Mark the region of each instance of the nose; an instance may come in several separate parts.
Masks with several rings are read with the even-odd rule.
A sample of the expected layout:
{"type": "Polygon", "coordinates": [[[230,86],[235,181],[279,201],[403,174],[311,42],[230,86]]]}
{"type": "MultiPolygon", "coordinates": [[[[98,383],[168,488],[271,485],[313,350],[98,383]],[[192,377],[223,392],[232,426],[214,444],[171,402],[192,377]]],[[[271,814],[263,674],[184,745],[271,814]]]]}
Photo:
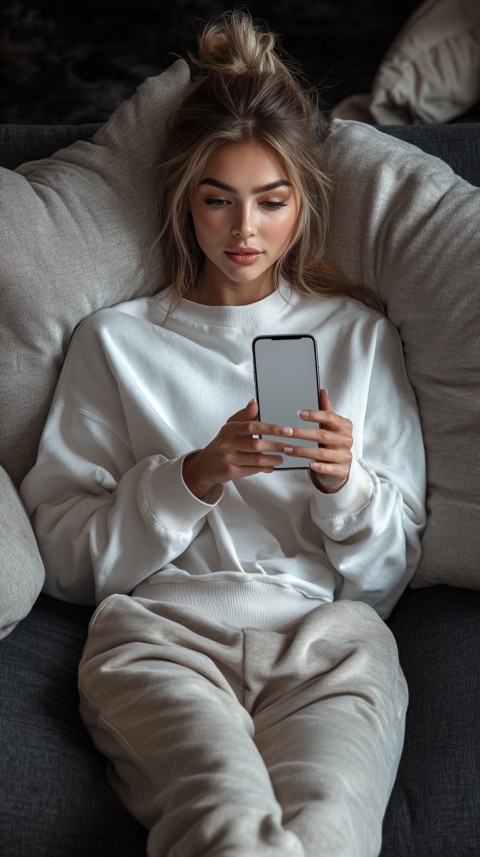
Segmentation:
{"type": "Polygon", "coordinates": [[[253,213],[250,205],[239,205],[235,212],[235,215],[232,226],[232,234],[243,239],[250,237],[256,234],[256,226],[255,226],[253,213]]]}

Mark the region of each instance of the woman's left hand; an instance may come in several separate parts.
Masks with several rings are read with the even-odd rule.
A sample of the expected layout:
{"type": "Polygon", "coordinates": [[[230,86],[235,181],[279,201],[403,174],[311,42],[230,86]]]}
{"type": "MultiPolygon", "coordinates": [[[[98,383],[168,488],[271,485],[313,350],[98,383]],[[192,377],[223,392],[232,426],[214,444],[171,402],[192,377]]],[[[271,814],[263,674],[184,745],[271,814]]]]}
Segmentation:
{"type": "Polygon", "coordinates": [[[320,389],[320,402],[321,410],[311,410],[301,411],[300,415],[303,420],[320,424],[317,428],[312,429],[294,428],[292,437],[308,440],[315,440],[319,444],[318,448],[297,446],[289,447],[285,445],[284,453],[293,457],[301,457],[311,459],[310,470],[315,486],[324,493],[336,493],[348,482],[352,458],[352,425],[351,420],[334,413],[327,390],[320,389]]]}

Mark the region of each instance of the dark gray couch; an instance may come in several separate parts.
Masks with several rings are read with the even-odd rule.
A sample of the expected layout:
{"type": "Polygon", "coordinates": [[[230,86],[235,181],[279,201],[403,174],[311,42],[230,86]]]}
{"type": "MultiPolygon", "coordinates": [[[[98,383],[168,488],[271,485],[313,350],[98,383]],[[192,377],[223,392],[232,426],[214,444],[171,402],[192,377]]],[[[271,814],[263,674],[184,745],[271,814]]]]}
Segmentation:
{"type": "MultiPolygon", "coordinates": [[[[120,806],[107,783],[104,760],[95,750],[77,712],[76,670],[86,634],[91,609],[69,605],[41,595],[31,613],[0,644],[0,854],[5,857],[139,857],[145,853],[145,832],[120,806]]],[[[385,820],[382,857],[476,857],[480,852],[480,592],[444,586],[406,591],[388,622],[395,634],[411,694],[404,754],[385,820]]],[[[446,126],[416,126],[384,129],[444,158],[460,175],[480,186],[480,125],[457,124],[446,126]]],[[[80,137],[87,138],[96,127],[0,126],[0,163],[11,168],[28,159],[43,157],[80,137]]]]}

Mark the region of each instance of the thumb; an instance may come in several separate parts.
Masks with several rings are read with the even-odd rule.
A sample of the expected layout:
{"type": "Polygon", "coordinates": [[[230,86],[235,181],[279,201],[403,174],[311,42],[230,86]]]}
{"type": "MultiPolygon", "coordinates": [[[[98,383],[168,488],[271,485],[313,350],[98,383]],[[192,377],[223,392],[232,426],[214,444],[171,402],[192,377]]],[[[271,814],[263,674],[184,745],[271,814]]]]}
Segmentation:
{"type": "Polygon", "coordinates": [[[232,422],[236,421],[241,422],[255,419],[258,414],[258,405],[257,400],[253,399],[248,402],[246,406],[228,418],[227,422],[232,422]]]}

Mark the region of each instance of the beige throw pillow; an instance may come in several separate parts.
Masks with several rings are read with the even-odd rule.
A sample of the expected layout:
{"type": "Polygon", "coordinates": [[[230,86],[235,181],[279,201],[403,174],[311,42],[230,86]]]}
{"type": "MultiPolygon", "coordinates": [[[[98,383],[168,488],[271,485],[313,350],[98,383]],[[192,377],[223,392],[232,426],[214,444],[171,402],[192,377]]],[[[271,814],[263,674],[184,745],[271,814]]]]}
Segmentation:
{"type": "Polygon", "coordinates": [[[370,94],[349,96],[331,111],[334,118],[352,119],[377,124],[399,124],[445,122],[464,113],[480,100],[480,0],[425,0],[412,15],[393,42],[381,63],[375,76],[370,94]]]}

